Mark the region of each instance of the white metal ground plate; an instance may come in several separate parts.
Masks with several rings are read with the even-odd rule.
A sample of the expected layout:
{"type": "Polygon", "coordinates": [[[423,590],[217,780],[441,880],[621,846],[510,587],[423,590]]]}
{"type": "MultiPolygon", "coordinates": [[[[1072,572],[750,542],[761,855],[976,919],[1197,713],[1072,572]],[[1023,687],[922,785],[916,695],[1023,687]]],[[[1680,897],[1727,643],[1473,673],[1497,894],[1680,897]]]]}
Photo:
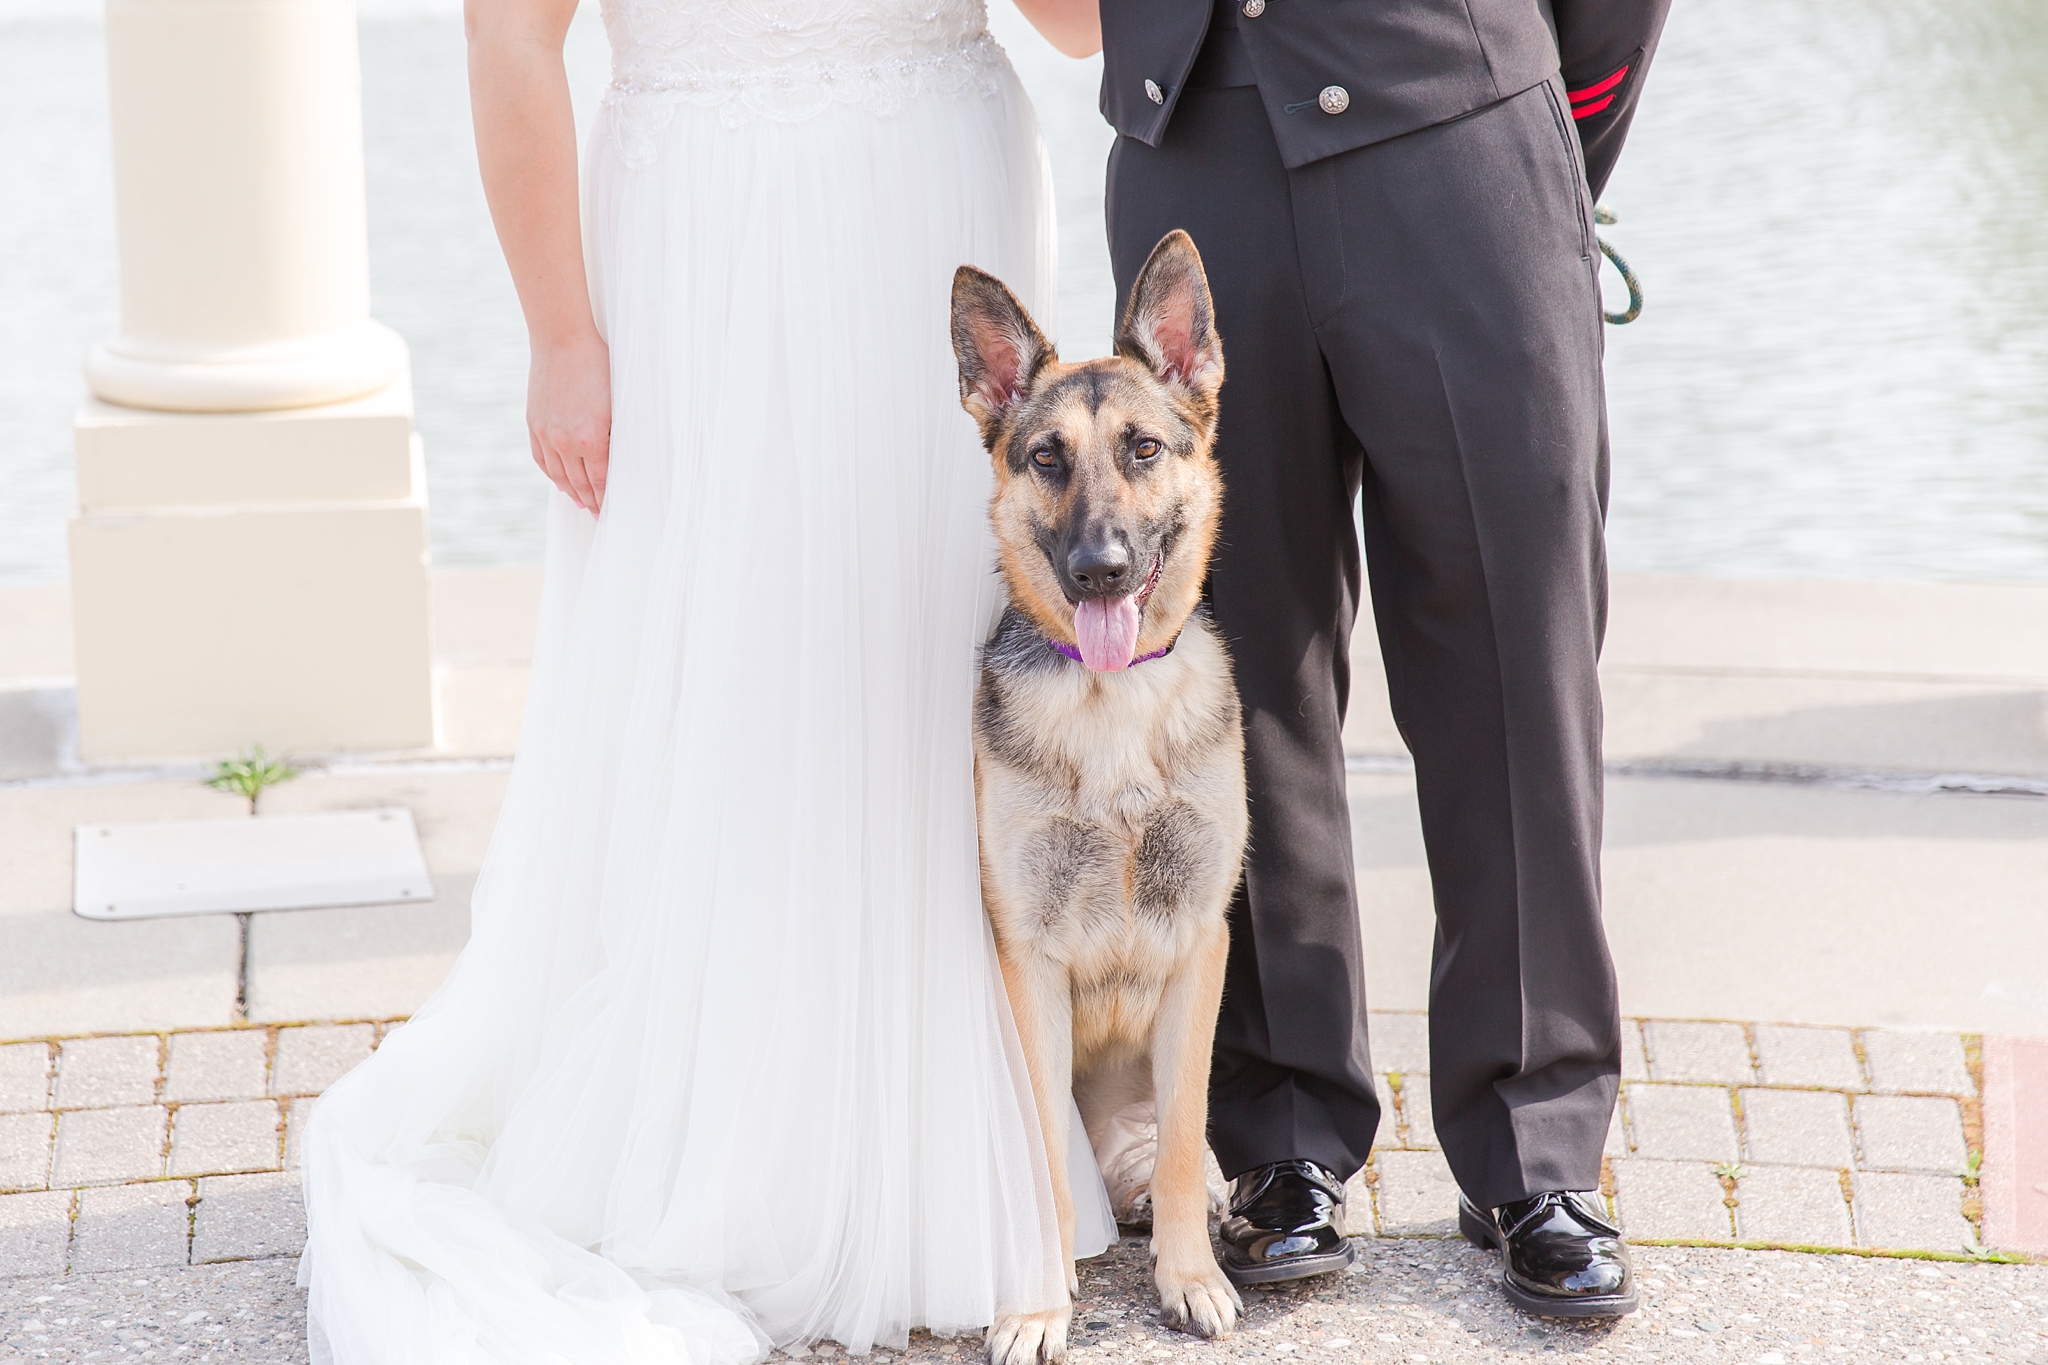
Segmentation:
{"type": "Polygon", "coordinates": [[[372,810],[235,819],[78,826],[75,835],[74,912],[96,920],[123,920],[192,914],[308,908],[431,900],[434,892],[409,809],[394,807],[372,810]]]}

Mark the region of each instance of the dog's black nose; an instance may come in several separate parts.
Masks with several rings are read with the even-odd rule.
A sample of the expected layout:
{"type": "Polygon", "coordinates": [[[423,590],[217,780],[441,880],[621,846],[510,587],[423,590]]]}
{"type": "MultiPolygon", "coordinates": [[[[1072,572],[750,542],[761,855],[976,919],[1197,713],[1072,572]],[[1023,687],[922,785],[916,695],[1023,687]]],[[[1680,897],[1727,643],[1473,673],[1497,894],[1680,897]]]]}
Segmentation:
{"type": "Polygon", "coordinates": [[[1106,537],[1077,544],[1067,556],[1067,569],[1071,587],[1084,596],[1121,596],[1132,590],[1131,556],[1128,548],[1119,538],[1106,537]]]}

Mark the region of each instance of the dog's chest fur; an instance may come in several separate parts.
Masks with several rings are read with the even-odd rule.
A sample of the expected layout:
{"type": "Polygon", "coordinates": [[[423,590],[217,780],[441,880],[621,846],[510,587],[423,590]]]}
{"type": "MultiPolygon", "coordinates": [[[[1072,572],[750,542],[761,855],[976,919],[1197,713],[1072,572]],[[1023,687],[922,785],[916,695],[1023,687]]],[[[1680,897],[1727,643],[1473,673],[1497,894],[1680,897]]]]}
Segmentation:
{"type": "Polygon", "coordinates": [[[985,652],[976,710],[975,742],[984,876],[995,928],[1009,946],[1066,973],[1073,989],[1077,1051],[1087,1051],[1089,1038],[1141,1037],[1164,984],[1213,923],[1238,875],[1246,827],[1241,722],[1227,655],[1205,614],[1190,618],[1172,653],[1114,674],[1096,674],[1056,654],[1014,610],[1001,621],[985,652]]]}

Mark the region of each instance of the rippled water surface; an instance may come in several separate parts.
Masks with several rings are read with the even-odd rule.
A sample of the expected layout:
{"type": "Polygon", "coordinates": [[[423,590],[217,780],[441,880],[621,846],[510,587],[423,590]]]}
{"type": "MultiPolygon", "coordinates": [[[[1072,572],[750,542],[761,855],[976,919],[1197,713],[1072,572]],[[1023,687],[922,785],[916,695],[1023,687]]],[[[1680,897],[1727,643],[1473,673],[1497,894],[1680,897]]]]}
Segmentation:
{"type": "MultiPolygon", "coordinates": [[[[1608,330],[1614,457],[1612,560],[1618,568],[1709,573],[2048,580],[2048,6],[2033,0],[1679,0],[1631,144],[1606,198],[1623,219],[1610,233],[1644,277],[1650,304],[1637,324],[1608,330]]],[[[474,178],[458,17],[417,10],[369,12],[361,25],[375,311],[410,340],[433,507],[434,557],[442,564],[516,563],[538,557],[541,482],[527,462],[520,420],[524,335],[474,178]]],[[[63,576],[63,523],[73,500],[68,428],[85,348],[117,325],[101,32],[78,0],[0,0],[0,580],[63,576]]],[[[1104,351],[1112,304],[1101,237],[1101,167],[1109,136],[1094,111],[1095,63],[1065,63],[1002,11],[994,20],[1040,106],[1062,199],[1062,346],[1072,355],[1104,351]]],[[[571,40],[574,81],[585,107],[604,82],[603,34],[584,17],[571,40]]]]}

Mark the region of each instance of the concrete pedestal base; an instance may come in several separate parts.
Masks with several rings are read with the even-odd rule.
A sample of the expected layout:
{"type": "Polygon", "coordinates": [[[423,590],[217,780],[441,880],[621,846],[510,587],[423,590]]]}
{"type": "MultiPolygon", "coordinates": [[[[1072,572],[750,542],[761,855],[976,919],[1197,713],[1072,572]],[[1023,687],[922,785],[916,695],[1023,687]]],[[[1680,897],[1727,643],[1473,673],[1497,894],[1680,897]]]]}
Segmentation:
{"type": "Polygon", "coordinates": [[[375,394],[345,403],[271,413],[183,414],[128,409],[91,399],[80,410],[75,429],[80,505],[70,536],[81,756],[88,762],[226,756],[260,742],[273,753],[421,749],[434,743],[425,484],[408,383],[402,379],[375,394]]]}

